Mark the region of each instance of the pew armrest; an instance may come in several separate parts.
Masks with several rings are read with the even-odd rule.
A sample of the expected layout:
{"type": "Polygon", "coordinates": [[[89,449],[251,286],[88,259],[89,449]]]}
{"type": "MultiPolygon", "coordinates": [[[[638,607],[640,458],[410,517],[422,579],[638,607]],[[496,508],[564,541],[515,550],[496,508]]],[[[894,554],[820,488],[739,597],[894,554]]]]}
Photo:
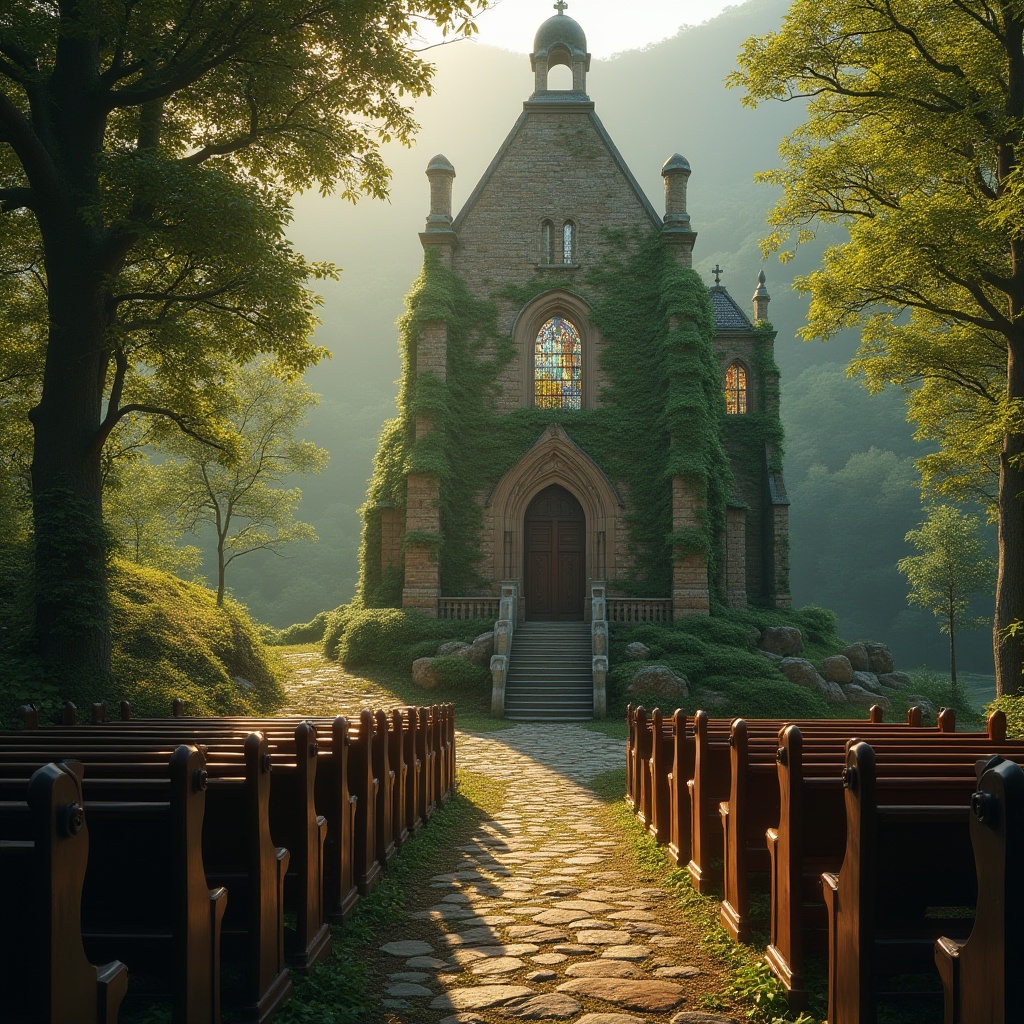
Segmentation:
{"type": "Polygon", "coordinates": [[[837,976],[836,953],[839,901],[838,897],[839,877],[835,872],[826,872],[821,875],[821,883],[828,925],[828,1021],[836,1020],[837,998],[837,976]]]}
{"type": "Polygon", "coordinates": [[[944,1000],[944,1024],[961,1024],[960,1005],[961,1001],[960,984],[960,953],[963,944],[947,937],[943,936],[936,941],[934,949],[934,957],[943,988],[944,1000]]]}
{"type": "Polygon", "coordinates": [[[126,994],[128,985],[128,968],[118,960],[96,967],[97,990],[97,1021],[101,1024],[117,1024],[120,1005],[126,994]]]}
{"type": "Polygon", "coordinates": [[[228,891],[224,886],[209,891],[210,933],[211,939],[210,952],[211,956],[210,975],[211,990],[210,995],[210,1020],[217,1024],[221,1019],[221,935],[228,897],[228,891]]]}

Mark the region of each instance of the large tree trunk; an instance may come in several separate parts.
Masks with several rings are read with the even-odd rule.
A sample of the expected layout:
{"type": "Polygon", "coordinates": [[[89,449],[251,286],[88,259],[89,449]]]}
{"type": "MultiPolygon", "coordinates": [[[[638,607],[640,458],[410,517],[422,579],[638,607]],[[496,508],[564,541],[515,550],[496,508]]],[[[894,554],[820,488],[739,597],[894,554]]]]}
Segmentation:
{"type": "MultiPolygon", "coordinates": [[[[998,511],[998,546],[999,552],[993,637],[997,696],[1015,693],[1024,683],[1024,636],[1019,630],[1012,637],[1007,631],[1015,623],[1024,623],[1024,464],[1024,435],[1010,432],[1006,434],[1000,460],[997,507],[998,511]]],[[[1024,400],[1024,331],[1021,338],[1008,344],[1007,394],[1010,399],[1024,400]]]]}
{"type": "Polygon", "coordinates": [[[101,415],[107,357],[104,347],[104,285],[95,265],[95,238],[76,212],[44,226],[49,310],[49,340],[40,402],[30,414],[35,433],[32,472],[35,543],[37,641],[50,681],[65,689],[68,697],[87,694],[94,684],[110,677],[110,647],[106,563],[106,539],[103,525],[100,452],[96,442],[101,415]]]}

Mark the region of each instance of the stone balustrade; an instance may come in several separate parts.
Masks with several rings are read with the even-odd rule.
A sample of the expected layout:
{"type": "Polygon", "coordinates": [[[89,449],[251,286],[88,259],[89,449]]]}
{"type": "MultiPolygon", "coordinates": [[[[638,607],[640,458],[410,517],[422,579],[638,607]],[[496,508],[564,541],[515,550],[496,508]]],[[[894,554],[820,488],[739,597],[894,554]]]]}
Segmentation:
{"type": "Polygon", "coordinates": [[[610,623],[636,624],[650,622],[671,624],[672,618],[672,599],[632,598],[614,598],[607,598],[607,616],[610,623]]]}

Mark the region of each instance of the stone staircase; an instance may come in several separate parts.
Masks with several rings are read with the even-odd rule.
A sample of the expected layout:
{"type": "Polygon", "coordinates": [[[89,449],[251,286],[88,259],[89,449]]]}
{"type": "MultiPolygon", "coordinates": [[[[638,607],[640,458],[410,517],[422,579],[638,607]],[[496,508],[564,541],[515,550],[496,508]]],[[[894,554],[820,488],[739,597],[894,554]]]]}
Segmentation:
{"type": "Polygon", "coordinates": [[[593,686],[591,625],[584,622],[524,622],[516,626],[505,689],[505,718],[526,721],[564,721],[589,720],[593,718],[593,686]]]}

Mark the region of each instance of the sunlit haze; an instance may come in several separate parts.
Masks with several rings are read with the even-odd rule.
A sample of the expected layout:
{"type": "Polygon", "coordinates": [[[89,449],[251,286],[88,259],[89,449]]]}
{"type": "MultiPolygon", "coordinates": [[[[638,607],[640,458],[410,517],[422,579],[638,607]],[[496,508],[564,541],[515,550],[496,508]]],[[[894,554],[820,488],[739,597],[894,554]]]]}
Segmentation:
{"type": "MultiPolygon", "coordinates": [[[[638,0],[625,5],[619,0],[569,0],[566,14],[578,21],[585,30],[589,49],[594,57],[603,58],[627,50],[637,49],[675,35],[681,26],[700,24],[714,17],[731,4],[725,0],[638,0]]],[[[537,27],[554,12],[550,0],[497,0],[477,18],[479,32],[476,38],[484,44],[529,54],[537,27]]],[[[438,41],[440,35],[423,32],[429,44],[438,41]]]]}

